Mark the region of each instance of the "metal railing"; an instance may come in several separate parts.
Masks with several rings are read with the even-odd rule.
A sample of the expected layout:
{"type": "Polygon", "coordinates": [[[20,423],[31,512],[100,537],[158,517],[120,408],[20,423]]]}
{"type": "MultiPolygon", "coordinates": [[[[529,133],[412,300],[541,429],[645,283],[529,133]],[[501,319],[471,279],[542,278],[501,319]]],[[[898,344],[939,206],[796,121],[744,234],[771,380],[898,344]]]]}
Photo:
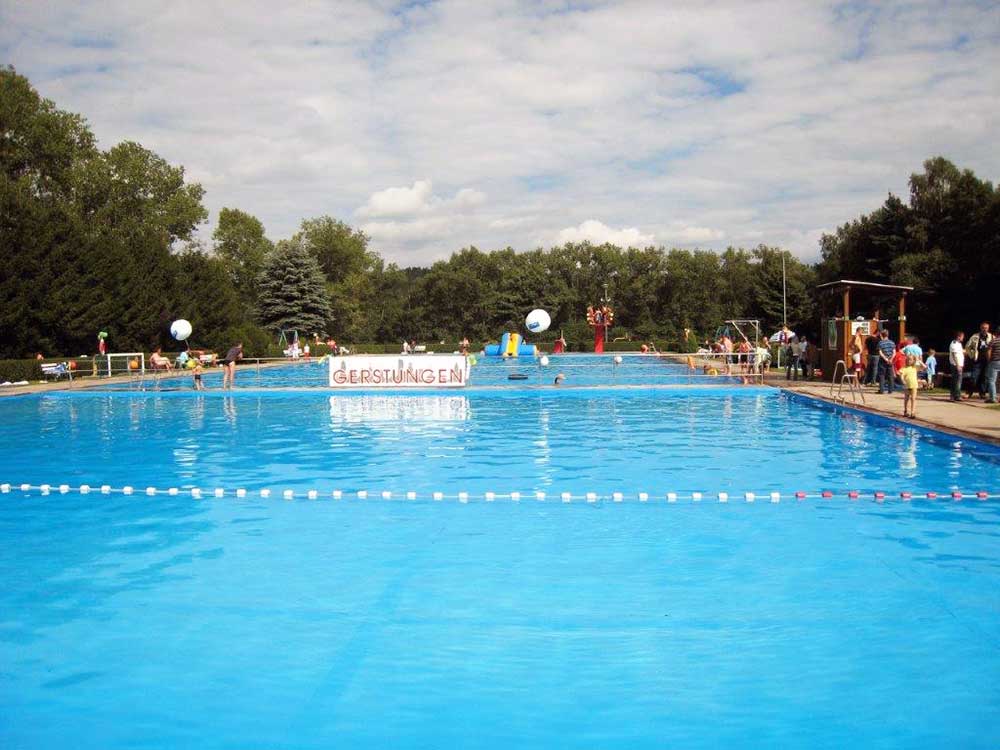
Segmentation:
{"type": "Polygon", "coordinates": [[[861,405],[865,405],[865,396],[856,372],[848,370],[845,360],[837,360],[830,386],[830,396],[835,402],[846,403],[846,396],[844,392],[845,384],[852,398],[852,403],[857,404],[860,395],[861,405]],[[840,378],[838,382],[838,373],[840,378]]]}

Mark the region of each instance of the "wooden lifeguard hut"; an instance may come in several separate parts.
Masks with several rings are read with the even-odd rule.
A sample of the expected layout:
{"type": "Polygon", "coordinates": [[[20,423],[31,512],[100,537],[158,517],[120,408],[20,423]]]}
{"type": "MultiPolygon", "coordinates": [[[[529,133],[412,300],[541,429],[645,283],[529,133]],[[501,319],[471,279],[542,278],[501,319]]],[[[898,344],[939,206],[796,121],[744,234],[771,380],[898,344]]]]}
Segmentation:
{"type": "MultiPolygon", "coordinates": [[[[895,341],[900,342],[904,339],[906,331],[905,303],[907,294],[913,291],[913,287],[847,280],[840,280],[819,285],[821,314],[820,366],[825,380],[833,380],[836,362],[841,359],[850,367],[850,344],[860,335],[862,342],[865,337],[882,329],[890,321],[881,317],[885,309],[894,303],[898,311],[898,336],[895,341]],[[864,310],[869,312],[870,317],[862,313],[852,317],[853,310],[864,310]]],[[[866,356],[862,348],[862,358],[866,356]]]]}

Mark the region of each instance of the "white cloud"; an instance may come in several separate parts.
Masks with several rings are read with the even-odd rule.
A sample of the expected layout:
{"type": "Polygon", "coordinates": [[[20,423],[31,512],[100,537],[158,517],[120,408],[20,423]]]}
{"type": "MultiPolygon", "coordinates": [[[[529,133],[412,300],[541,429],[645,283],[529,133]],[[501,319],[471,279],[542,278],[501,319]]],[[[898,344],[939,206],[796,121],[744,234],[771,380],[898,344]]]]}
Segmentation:
{"type": "Polygon", "coordinates": [[[1000,118],[995,89],[1000,50],[995,13],[974,0],[852,3],[829,0],[781,0],[757,5],[728,0],[710,4],[635,0],[574,6],[444,0],[429,5],[343,0],[333,5],[293,1],[277,16],[264,0],[248,0],[235,15],[226,4],[147,0],[56,0],[0,5],[0,55],[61,107],[85,115],[104,147],[125,139],[140,141],[205,183],[208,209],[236,206],[260,217],[273,238],[291,235],[303,218],[327,214],[363,224],[387,259],[419,264],[464,246],[527,248],[565,236],[640,245],[650,242],[719,248],[731,243],[780,245],[814,259],[819,228],[836,226],[878,206],[889,191],[907,195],[907,178],[930,156],[941,154],[995,182],[1000,174],[1000,151],[992,147],[1000,118]]]}
{"type": "Polygon", "coordinates": [[[682,244],[698,244],[705,245],[722,239],[726,236],[723,230],[700,226],[675,224],[660,234],[667,241],[682,244]]]}
{"type": "Polygon", "coordinates": [[[449,204],[459,210],[472,210],[484,204],[487,197],[485,193],[471,188],[464,188],[459,190],[449,204]]]}
{"type": "Polygon", "coordinates": [[[429,208],[429,201],[432,197],[432,183],[427,180],[418,180],[410,187],[391,187],[374,193],[369,197],[368,202],[357,211],[358,215],[364,217],[404,216],[419,213],[429,208]]]}
{"type": "Polygon", "coordinates": [[[412,216],[430,212],[455,211],[461,212],[470,211],[484,204],[486,200],[486,194],[473,188],[460,188],[452,198],[443,198],[434,194],[431,180],[416,180],[411,187],[392,187],[372,193],[366,204],[355,210],[357,215],[365,218],[398,217],[412,216]]]}
{"type": "Polygon", "coordinates": [[[377,242],[391,242],[417,240],[424,240],[443,236],[448,231],[449,221],[446,217],[429,217],[406,221],[391,221],[369,222],[361,225],[362,230],[377,242]]]}
{"type": "Polygon", "coordinates": [[[565,228],[559,231],[554,239],[554,244],[577,243],[587,241],[593,244],[603,244],[607,243],[627,247],[644,247],[655,243],[652,235],[644,234],[634,227],[619,229],[614,229],[599,221],[591,219],[583,222],[577,226],[565,228]]]}

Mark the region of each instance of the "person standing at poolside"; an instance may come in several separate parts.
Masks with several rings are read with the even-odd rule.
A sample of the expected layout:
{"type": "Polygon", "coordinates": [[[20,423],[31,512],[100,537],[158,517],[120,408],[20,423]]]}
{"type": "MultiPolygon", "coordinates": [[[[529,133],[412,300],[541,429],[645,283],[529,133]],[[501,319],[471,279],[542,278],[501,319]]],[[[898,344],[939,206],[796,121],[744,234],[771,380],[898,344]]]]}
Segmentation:
{"type": "Polygon", "coordinates": [[[865,349],[867,356],[867,364],[864,381],[864,385],[875,385],[877,379],[879,356],[879,337],[877,332],[871,333],[865,340],[865,349]]]}
{"type": "Polygon", "coordinates": [[[204,386],[202,378],[203,368],[200,360],[194,360],[195,364],[193,370],[193,383],[195,390],[199,391],[204,389],[204,386]]]}
{"type": "Polygon", "coordinates": [[[878,377],[879,393],[893,393],[895,389],[894,376],[893,360],[896,350],[896,344],[889,337],[888,331],[884,329],[880,332],[878,369],[878,377]]]}
{"type": "Polygon", "coordinates": [[[803,380],[808,380],[811,375],[811,364],[812,352],[808,341],[806,337],[802,335],[800,343],[798,363],[802,373],[803,380]]]}
{"type": "Polygon", "coordinates": [[[225,358],[222,363],[223,365],[223,388],[232,388],[235,384],[235,377],[236,363],[243,358],[243,342],[239,342],[228,351],[225,358]]]}
{"type": "Polygon", "coordinates": [[[917,358],[912,354],[906,356],[905,362],[904,366],[900,369],[900,378],[904,392],[903,417],[915,418],[915,409],[918,387],[918,375],[917,377],[918,363],[917,358]]]}
{"type": "Polygon", "coordinates": [[[901,346],[897,344],[897,348],[892,360],[893,372],[894,379],[900,382],[899,377],[899,373],[906,363],[906,355],[903,354],[901,346]]]}
{"type": "Polygon", "coordinates": [[[925,376],[926,386],[929,389],[933,389],[935,384],[935,380],[937,369],[936,350],[932,348],[928,350],[928,354],[924,362],[925,368],[923,372],[925,376]]]}
{"type": "Polygon", "coordinates": [[[785,353],[786,355],[786,380],[798,380],[798,363],[801,350],[797,337],[793,335],[785,353]]]}
{"type": "Polygon", "coordinates": [[[850,371],[854,373],[855,377],[860,384],[863,374],[862,357],[860,348],[856,343],[852,343],[850,347],[850,371]]]}
{"type": "Polygon", "coordinates": [[[902,349],[904,355],[911,355],[917,358],[918,362],[923,362],[923,351],[919,344],[919,338],[915,336],[909,338],[909,342],[902,349]]]}
{"type": "Polygon", "coordinates": [[[988,393],[988,403],[997,403],[997,379],[1000,374],[1000,336],[993,336],[989,351],[989,359],[986,371],[986,382],[988,393]]]}
{"type": "Polygon", "coordinates": [[[964,340],[964,332],[957,331],[949,347],[949,358],[951,378],[950,400],[955,401],[961,401],[962,382],[965,359],[965,353],[963,344],[964,340]]]}
{"type": "Polygon", "coordinates": [[[993,337],[990,331],[990,323],[985,321],[980,324],[980,330],[971,336],[966,347],[966,354],[968,362],[971,366],[971,377],[968,388],[968,398],[972,396],[977,389],[981,399],[986,397],[986,372],[990,356],[989,352],[993,337]]]}
{"type": "Polygon", "coordinates": [[[733,344],[732,339],[725,332],[719,341],[720,350],[723,354],[723,359],[725,363],[725,371],[727,375],[732,374],[732,364],[734,360],[733,354],[733,344]]]}

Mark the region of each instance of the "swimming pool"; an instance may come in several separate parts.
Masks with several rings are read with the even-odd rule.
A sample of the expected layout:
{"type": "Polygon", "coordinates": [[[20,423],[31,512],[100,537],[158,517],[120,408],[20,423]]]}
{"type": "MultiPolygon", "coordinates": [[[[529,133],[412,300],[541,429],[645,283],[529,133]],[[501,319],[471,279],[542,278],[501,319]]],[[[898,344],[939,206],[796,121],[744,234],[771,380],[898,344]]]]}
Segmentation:
{"type": "Polygon", "coordinates": [[[673,389],[492,389],[394,394],[266,391],[71,392],[0,400],[5,439],[0,452],[0,481],[16,485],[0,498],[0,743],[5,747],[437,747],[756,747],[993,746],[1000,709],[1000,501],[924,499],[922,493],[999,489],[1000,451],[985,445],[802,400],[762,387],[673,389]],[[21,483],[53,485],[50,494],[16,489],[21,483]]]}
{"type": "MultiPolygon", "coordinates": [[[[547,355],[547,364],[542,364],[539,358],[506,358],[478,356],[470,372],[470,385],[476,387],[527,388],[552,385],[556,376],[561,373],[565,378],[564,387],[689,385],[693,384],[732,385],[740,379],[726,375],[722,364],[717,365],[722,374],[706,375],[700,370],[689,370],[685,357],[629,354],[617,355],[621,361],[617,363],[614,355],[575,354],[547,355]]],[[[326,388],[328,366],[323,358],[278,365],[259,366],[248,361],[238,368],[237,383],[242,388],[326,388]]],[[[191,390],[193,381],[188,377],[158,379],[148,372],[142,382],[147,389],[170,390],[191,390]]],[[[393,365],[424,364],[434,361],[434,355],[388,356],[384,358],[393,365]]],[[[206,385],[221,383],[221,372],[211,369],[205,371],[206,385]]],[[[126,390],[136,387],[136,383],[117,382],[107,385],[108,390],[126,390]]]]}

